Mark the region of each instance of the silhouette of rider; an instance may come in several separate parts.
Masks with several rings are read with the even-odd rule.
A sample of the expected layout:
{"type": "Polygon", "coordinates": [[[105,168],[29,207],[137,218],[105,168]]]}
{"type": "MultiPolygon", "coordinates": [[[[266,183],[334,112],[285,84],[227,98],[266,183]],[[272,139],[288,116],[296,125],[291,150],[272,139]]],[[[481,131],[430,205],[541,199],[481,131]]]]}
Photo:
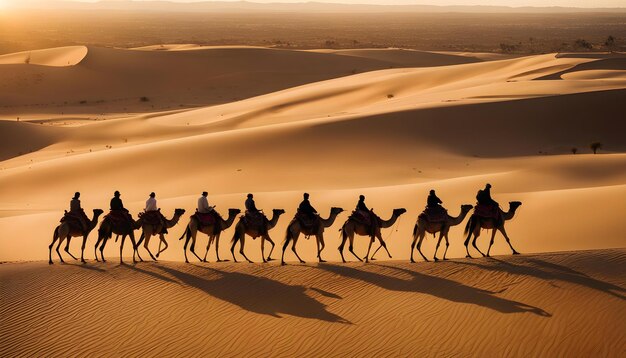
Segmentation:
{"type": "Polygon", "coordinates": [[[165,228],[165,223],[166,219],[160,211],[157,204],[156,195],[154,192],[151,192],[147,201],[146,200],[146,205],[144,211],[147,213],[152,213],[156,215],[158,217],[163,229],[162,233],[167,233],[166,226],[165,228]]]}
{"type": "Polygon", "coordinates": [[[476,197],[478,204],[489,206],[492,206],[499,207],[499,205],[496,201],[492,199],[490,191],[491,187],[491,184],[487,183],[484,190],[479,190],[476,197]]]}
{"type": "MultiPolygon", "coordinates": [[[[246,213],[250,215],[256,223],[257,222],[267,223],[269,221],[268,220],[260,211],[256,206],[253,198],[253,194],[249,193],[245,202],[246,213]]],[[[262,225],[262,233],[265,233],[266,227],[268,225],[262,225]]]]}
{"type": "Polygon", "coordinates": [[[365,201],[365,197],[364,195],[360,195],[359,198],[356,208],[357,211],[364,211],[365,213],[369,213],[370,211],[370,210],[366,205],[364,201],[365,201]]]}
{"type": "Polygon", "coordinates": [[[435,192],[435,190],[430,190],[429,195],[427,199],[427,204],[426,209],[427,213],[436,215],[437,216],[441,215],[447,211],[441,206],[442,202],[443,201],[439,198],[438,198],[435,192]]]}
{"type": "Polygon", "coordinates": [[[114,197],[111,199],[110,204],[110,210],[119,213],[123,216],[128,220],[132,220],[132,218],[129,212],[124,206],[122,201],[120,197],[121,195],[119,191],[115,191],[114,193],[114,197]]]}
{"type": "Polygon", "coordinates": [[[208,199],[207,200],[208,192],[204,191],[201,196],[198,200],[198,207],[197,209],[198,213],[204,213],[204,214],[212,212],[214,208],[214,206],[209,206],[208,199]]]}
{"type": "Polygon", "coordinates": [[[309,200],[309,194],[304,192],[303,196],[303,200],[300,204],[297,211],[308,217],[312,217],[316,215],[318,213],[316,209],[312,206],[309,200]]]}
{"type": "Polygon", "coordinates": [[[80,195],[80,192],[76,192],[70,202],[70,212],[74,217],[78,219],[84,233],[86,234],[88,230],[88,224],[89,220],[81,206],[81,203],[79,199],[80,195]]]}

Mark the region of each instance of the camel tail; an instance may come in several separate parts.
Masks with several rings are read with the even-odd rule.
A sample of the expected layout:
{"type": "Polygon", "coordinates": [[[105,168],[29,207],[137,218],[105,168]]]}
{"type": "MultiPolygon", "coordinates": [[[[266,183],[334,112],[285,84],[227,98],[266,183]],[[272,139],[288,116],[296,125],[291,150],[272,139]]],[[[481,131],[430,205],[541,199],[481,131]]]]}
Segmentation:
{"type": "Polygon", "coordinates": [[[418,230],[418,224],[416,223],[413,230],[413,236],[415,236],[418,230]]]}
{"type": "Polygon", "coordinates": [[[187,236],[190,235],[190,230],[188,225],[186,229],[184,232],[178,240],[182,240],[187,234],[187,236]]]}
{"type": "Polygon", "coordinates": [[[59,226],[57,226],[54,231],[53,236],[53,242],[55,242],[59,237],[59,226]]]}
{"type": "Polygon", "coordinates": [[[291,231],[289,229],[289,225],[286,230],[286,233],[285,238],[283,242],[284,243],[289,242],[293,237],[291,231]]]}
{"type": "Polygon", "coordinates": [[[464,234],[468,234],[469,232],[474,230],[475,225],[475,221],[473,216],[470,216],[470,218],[467,223],[464,230],[464,234]]]}
{"type": "Polygon", "coordinates": [[[238,240],[239,242],[240,237],[240,233],[235,229],[233,236],[231,240],[232,245],[233,244],[237,242],[238,240]]]}

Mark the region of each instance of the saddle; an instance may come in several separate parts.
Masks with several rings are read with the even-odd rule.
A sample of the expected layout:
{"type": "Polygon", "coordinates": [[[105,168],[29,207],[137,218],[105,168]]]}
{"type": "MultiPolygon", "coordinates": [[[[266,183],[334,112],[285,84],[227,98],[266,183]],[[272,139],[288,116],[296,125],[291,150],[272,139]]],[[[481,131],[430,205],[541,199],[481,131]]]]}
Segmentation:
{"type": "Polygon", "coordinates": [[[214,210],[208,213],[200,213],[197,211],[190,217],[194,219],[197,220],[200,226],[210,226],[215,224],[222,217],[214,210]]]}
{"type": "Polygon", "coordinates": [[[434,206],[430,207],[426,207],[424,211],[419,215],[419,217],[431,223],[445,222],[447,219],[447,210],[440,206],[434,206]]]}
{"type": "Polygon", "coordinates": [[[72,227],[81,231],[83,230],[83,226],[82,222],[84,221],[88,221],[89,220],[84,213],[85,212],[71,212],[65,211],[64,215],[60,220],[61,223],[65,222],[71,226],[72,227]]]}
{"type": "Polygon", "coordinates": [[[360,224],[373,227],[381,225],[382,220],[375,214],[371,211],[369,212],[361,210],[354,210],[350,216],[349,219],[354,221],[360,224]]]}
{"type": "Polygon", "coordinates": [[[478,216],[484,218],[490,218],[498,220],[501,218],[499,207],[498,205],[488,204],[482,204],[478,203],[474,208],[474,211],[473,216],[478,216]]]}
{"type": "Polygon", "coordinates": [[[163,222],[161,221],[162,217],[161,213],[158,211],[147,211],[149,212],[145,212],[139,213],[139,218],[140,218],[146,223],[150,225],[159,225],[163,222]]]}
{"type": "Polygon", "coordinates": [[[299,210],[296,214],[294,219],[298,221],[302,227],[308,231],[314,232],[318,230],[319,228],[320,221],[318,216],[316,215],[312,215],[304,213],[300,211],[299,210]]]}
{"type": "Polygon", "coordinates": [[[123,210],[112,210],[103,218],[111,221],[113,225],[118,226],[126,225],[129,224],[132,219],[131,215],[127,212],[123,210]]]}
{"type": "Polygon", "coordinates": [[[242,218],[247,227],[256,228],[260,231],[264,230],[265,226],[265,225],[268,221],[264,214],[261,212],[254,212],[246,211],[244,216],[242,218]]]}

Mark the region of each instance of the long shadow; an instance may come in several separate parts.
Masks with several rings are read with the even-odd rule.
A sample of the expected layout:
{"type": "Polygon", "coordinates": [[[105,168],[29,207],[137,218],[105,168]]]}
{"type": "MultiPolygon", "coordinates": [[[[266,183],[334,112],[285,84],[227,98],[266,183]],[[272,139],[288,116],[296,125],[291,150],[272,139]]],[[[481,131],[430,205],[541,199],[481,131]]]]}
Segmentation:
{"type": "Polygon", "coordinates": [[[95,271],[100,272],[107,272],[107,271],[101,268],[93,266],[88,263],[82,263],[78,264],[67,264],[74,267],[78,267],[83,269],[95,271]]]}
{"type": "Polygon", "coordinates": [[[316,319],[324,321],[351,324],[350,322],[337,315],[327,311],[326,306],[305,293],[306,287],[289,285],[263,277],[235,272],[228,272],[206,267],[194,266],[217,274],[218,278],[211,280],[190,273],[177,270],[170,267],[158,267],[163,271],[175,277],[184,284],[202,291],[209,295],[238,306],[248,311],[280,318],[282,314],[311,319],[316,319]]]}
{"type": "Polygon", "coordinates": [[[509,262],[499,260],[494,258],[488,260],[497,264],[491,265],[473,262],[453,261],[457,264],[472,266],[491,271],[505,272],[511,274],[523,276],[530,276],[545,280],[553,280],[571,283],[587,287],[591,289],[600,291],[624,300],[626,300],[626,296],[620,293],[626,292],[626,289],[616,285],[593,278],[583,273],[574,270],[568,267],[548,262],[534,258],[525,259],[525,261],[538,267],[514,264],[509,262]]]}
{"type": "Polygon", "coordinates": [[[362,281],[392,291],[411,292],[424,294],[455,302],[477,305],[503,313],[521,313],[526,312],[550,318],[550,314],[539,308],[519,302],[495,296],[497,292],[493,292],[472,287],[447,279],[423,274],[414,271],[391,266],[371,264],[375,266],[383,267],[407,273],[413,277],[407,280],[368,271],[363,271],[347,266],[342,266],[330,264],[319,264],[318,268],[346,277],[362,281]]]}
{"type": "Polygon", "coordinates": [[[180,282],[168,277],[152,271],[145,270],[140,268],[135,265],[123,265],[123,267],[125,267],[133,271],[135,271],[155,278],[166,282],[177,284],[183,286],[180,282]]]}

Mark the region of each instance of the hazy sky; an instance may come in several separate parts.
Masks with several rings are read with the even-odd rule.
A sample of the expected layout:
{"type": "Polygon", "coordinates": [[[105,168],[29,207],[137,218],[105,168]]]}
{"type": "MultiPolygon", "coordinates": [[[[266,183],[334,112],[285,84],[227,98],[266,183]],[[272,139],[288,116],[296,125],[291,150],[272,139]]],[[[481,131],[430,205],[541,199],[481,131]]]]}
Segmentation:
{"type": "MultiPolygon", "coordinates": [[[[579,7],[626,7],[626,0],[314,0],[319,2],[336,3],[379,4],[395,5],[402,4],[444,5],[484,5],[507,6],[556,6],[579,7]]],[[[306,2],[311,0],[250,0],[258,3],[284,2],[306,2]]],[[[207,0],[168,0],[178,2],[198,2],[207,0]]],[[[76,1],[93,2],[96,0],[73,0],[76,1]]],[[[238,0],[220,0],[223,1],[240,1],[238,0]]],[[[107,0],[111,2],[116,0],[107,0]]]]}

